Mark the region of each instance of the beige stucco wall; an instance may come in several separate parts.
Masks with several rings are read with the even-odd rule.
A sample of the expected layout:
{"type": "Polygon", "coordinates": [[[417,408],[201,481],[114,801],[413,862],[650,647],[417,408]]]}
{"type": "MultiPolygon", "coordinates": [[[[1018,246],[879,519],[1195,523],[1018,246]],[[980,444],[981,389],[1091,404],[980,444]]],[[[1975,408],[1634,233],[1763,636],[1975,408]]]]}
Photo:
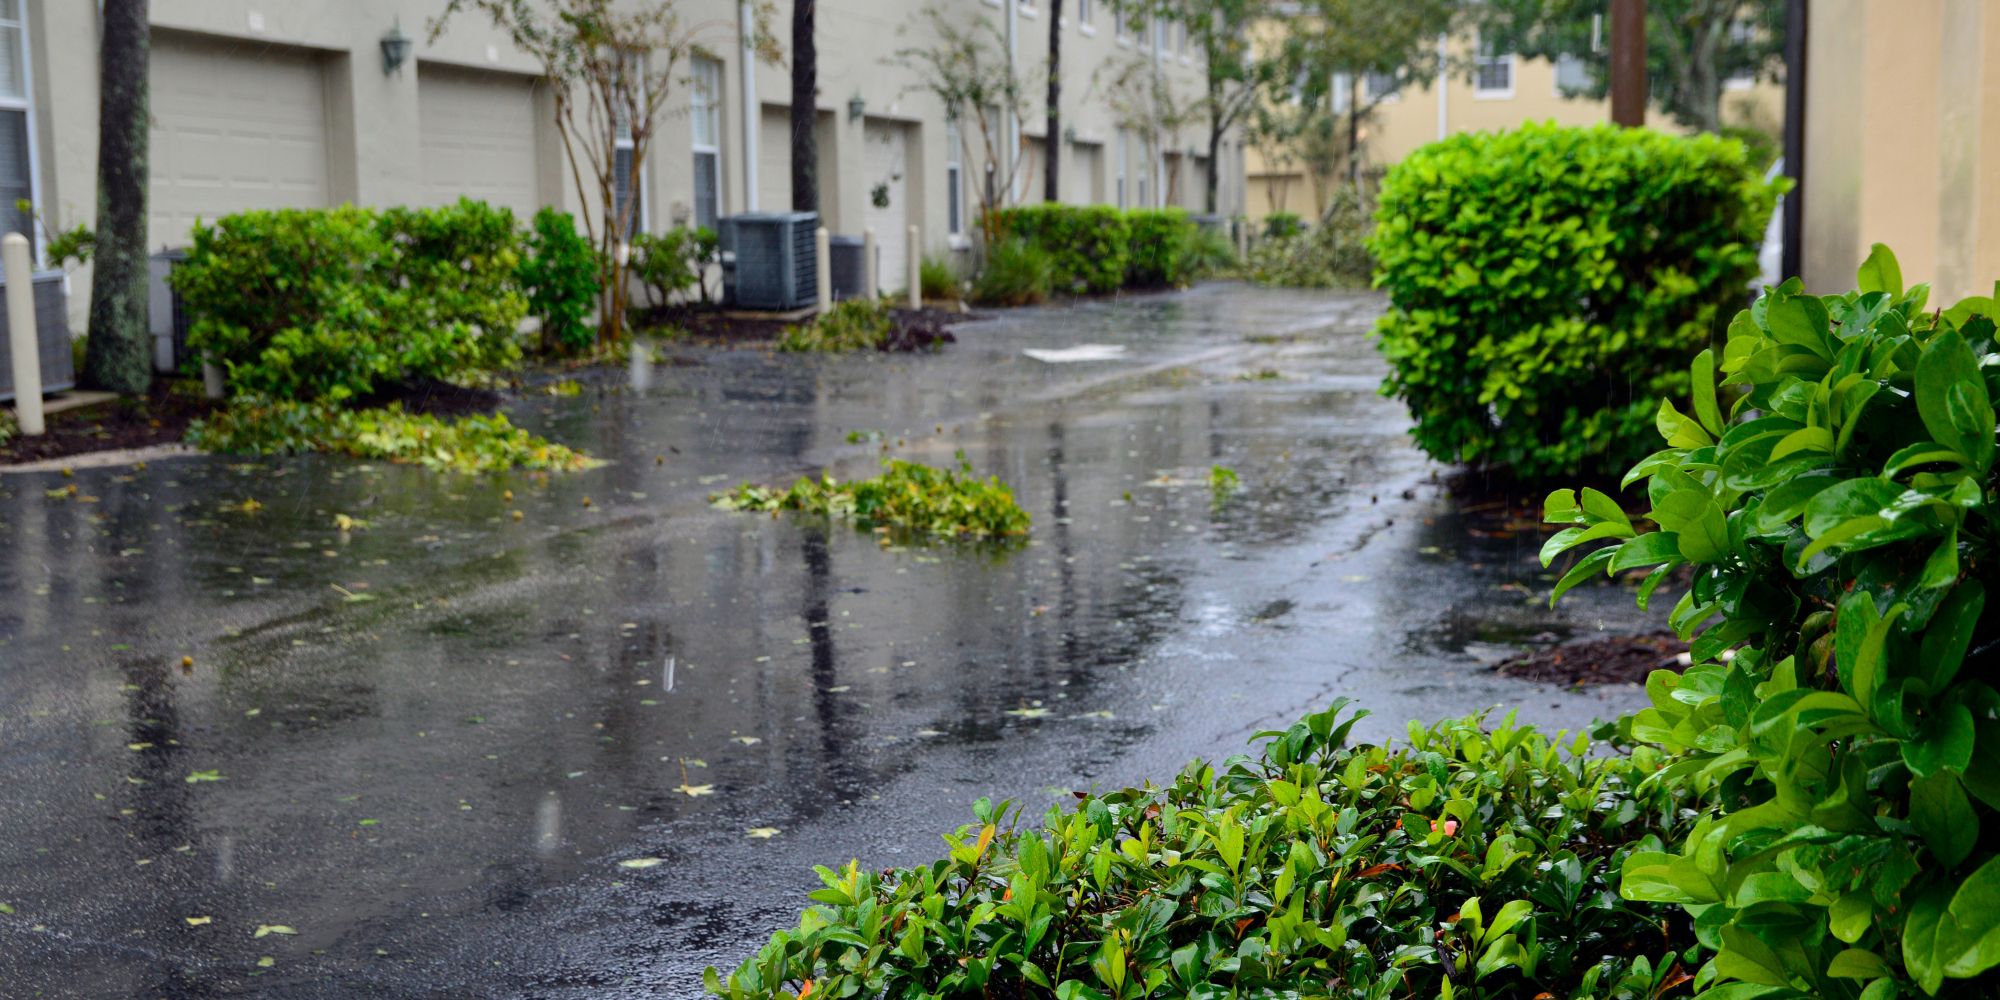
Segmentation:
{"type": "Polygon", "coordinates": [[[1801,265],[1809,289],[1829,293],[1852,288],[1855,268],[1875,241],[1895,249],[1907,280],[1933,282],[1933,301],[1945,304],[1969,294],[1991,294],[2000,270],[2000,112],[2000,8],[1983,0],[1821,0],[1813,5],[1808,58],[1804,219],[1801,265]]]}
{"type": "MultiPolygon", "coordinates": [[[[427,26],[446,0],[152,0],[151,21],[159,30],[256,51],[273,46],[310,54],[322,69],[329,201],[378,206],[422,202],[425,196],[419,137],[419,63],[441,64],[530,77],[539,68],[477,14],[460,15],[435,45],[427,41],[427,26]],[[383,73],[379,41],[394,23],[416,41],[410,61],[394,73],[383,73]]],[[[896,50],[928,44],[920,11],[933,2],[955,17],[1005,20],[1000,0],[823,0],[818,11],[821,213],[836,232],[859,233],[874,185],[862,141],[868,127],[901,126],[910,141],[903,218],[920,225],[926,253],[964,246],[946,231],[944,112],[914,73],[893,61],[896,50]],[[855,96],[866,106],[858,119],[848,109],[855,96]]],[[[89,0],[27,0],[35,109],[38,207],[50,227],[61,229],[93,221],[95,200],[98,15],[89,0]]],[[[1066,201],[1094,192],[1114,198],[1120,129],[1103,81],[1118,62],[1152,53],[1140,39],[1117,36],[1108,3],[1095,3],[1092,24],[1075,23],[1073,1],[1064,27],[1064,127],[1078,145],[1064,144],[1066,201]]],[[[729,214],[750,208],[745,165],[737,4],[730,0],[685,0],[679,11],[703,47],[722,62],[722,211],[729,214]]],[[[644,171],[649,223],[657,231],[691,216],[693,173],[687,87],[671,95],[644,171]]],[[[1047,3],[1018,7],[1017,58],[1032,82],[1023,135],[1042,139],[1040,63],[1047,50],[1047,3]]],[[[585,210],[552,128],[537,136],[538,193],[544,203],[585,210]]],[[[757,209],[790,209],[786,151],[760,150],[757,209]]],[[[1171,45],[1160,60],[1161,74],[1183,101],[1198,95],[1203,74],[1197,53],[1171,45]]],[[[756,99],[766,115],[786,113],[790,94],[788,65],[756,65],[756,99]]],[[[1242,211],[1240,145],[1232,139],[1223,149],[1221,212],[1242,211]]],[[[72,275],[72,316],[80,330],[88,298],[88,267],[72,275]]],[[[971,154],[963,162],[967,205],[975,205],[984,163],[971,154]]],[[[1199,211],[1203,193],[1185,169],[1173,202],[1199,211]]],[[[1205,152],[1205,130],[1190,126],[1174,138],[1173,150],[1205,152]]],[[[774,32],[789,47],[789,5],[779,5],[774,32]]],[[[1040,200],[1040,169],[1018,185],[1022,197],[1040,200]]],[[[1135,151],[1129,161],[1135,180],[1146,163],[1135,151]]],[[[768,127],[759,130],[760,146],[775,138],[768,127]]]]}

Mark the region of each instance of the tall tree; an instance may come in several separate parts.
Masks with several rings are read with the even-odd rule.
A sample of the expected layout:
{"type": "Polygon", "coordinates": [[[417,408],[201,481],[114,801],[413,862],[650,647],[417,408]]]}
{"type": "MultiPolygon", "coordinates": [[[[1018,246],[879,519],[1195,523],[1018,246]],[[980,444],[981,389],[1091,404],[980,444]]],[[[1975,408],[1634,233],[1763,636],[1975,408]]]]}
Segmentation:
{"type": "Polygon", "coordinates": [[[1184,25],[1188,38],[1203,60],[1205,88],[1196,112],[1206,119],[1208,169],[1205,179],[1204,204],[1206,213],[1218,212],[1218,186],[1221,143],[1230,131],[1245,123],[1270,85],[1277,79],[1278,60],[1252,44],[1251,33],[1259,23],[1281,12],[1275,0],[1161,0],[1156,15],[1184,25]]]}
{"type": "Polygon", "coordinates": [[[1439,49],[1438,38],[1455,30],[1466,0],[1302,0],[1282,45],[1276,77],[1291,81],[1297,101],[1344,118],[1344,143],[1322,117],[1299,134],[1313,148],[1307,159],[1323,161],[1329,156],[1344,156],[1350,184],[1360,184],[1361,127],[1383,101],[1403,88],[1428,84],[1453,68],[1447,53],[1439,49]]]}
{"type": "MultiPolygon", "coordinates": [[[[708,31],[729,29],[726,22],[683,23],[679,0],[450,0],[430,25],[430,39],[440,38],[450,18],[466,9],[486,14],[516,47],[539,61],[555,101],[555,124],[582,203],[598,209],[582,213],[586,232],[596,245],[600,297],[598,339],[605,344],[620,340],[631,289],[631,242],[639,227],[639,193],[660,110],[664,108],[682,62],[693,54],[708,31]]],[[[770,0],[753,2],[756,37],[752,46],[762,60],[775,61],[778,52],[769,30],[770,0]]]]}
{"type": "Polygon", "coordinates": [[[1062,0],[1051,0],[1050,7],[1046,101],[1044,201],[1059,202],[1059,159],[1063,141],[1060,125],[1061,62],[1060,47],[1062,20],[1062,0]]]}
{"type": "Polygon", "coordinates": [[[148,330],[148,264],[146,255],[148,159],[148,0],[105,0],[102,9],[100,124],[97,179],[98,190],[93,280],[83,383],[128,395],[145,393],[152,380],[148,330]]]}
{"type": "MultiPolygon", "coordinates": [[[[1785,18],[1783,0],[1647,0],[1645,25],[1649,90],[1653,103],[1677,123],[1706,132],[1720,130],[1723,82],[1735,76],[1774,80],[1781,76],[1785,18]]],[[[1552,61],[1564,57],[1582,60],[1589,70],[1587,84],[1568,93],[1599,99],[1608,93],[1610,48],[1604,0],[1490,0],[1477,9],[1482,38],[1494,49],[1552,61]]]]}
{"type": "Polygon", "coordinates": [[[815,212],[819,210],[818,187],[818,154],[816,138],[817,100],[816,0],[793,0],[790,127],[792,207],[795,211],[815,212]]]}

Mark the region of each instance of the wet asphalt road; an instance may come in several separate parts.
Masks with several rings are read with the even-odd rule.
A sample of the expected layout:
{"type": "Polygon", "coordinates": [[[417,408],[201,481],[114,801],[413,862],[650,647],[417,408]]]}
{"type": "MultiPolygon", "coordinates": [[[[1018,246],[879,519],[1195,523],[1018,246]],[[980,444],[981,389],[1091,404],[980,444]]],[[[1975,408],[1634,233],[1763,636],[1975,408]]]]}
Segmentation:
{"type": "Polygon", "coordinates": [[[981,794],[1044,806],[1072,788],[1166,780],[1189,759],[1238,753],[1249,737],[1345,694],[1377,712],[1361,735],[1393,738],[1406,722],[1506,705],[1549,727],[1580,726],[1639,700],[1630,687],[1571,694],[1496,677],[1483,666],[1519,645],[1639,622],[1624,591],[1587,588],[1550,612],[1532,533],[1471,533],[1439,495],[1435,467],[1412,450],[1366,334],[1376,297],[1209,286],[1188,292],[1011,312],[957,328],[961,341],[938,355],[798,358],[753,351],[681,350],[635,389],[624,372],[597,372],[577,396],[528,396],[516,419],[614,463],[572,477],[461,477],[324,459],[181,459],[148,467],[0,476],[0,904],[0,997],[601,997],[698,995],[702,967],[733,964],[798,912],[815,863],[926,861],[981,794]],[[711,510],[707,494],[744,479],[776,483],[820,467],[863,476],[883,452],[942,464],[958,452],[1010,483],[1035,520],[1031,543],[1012,551],[888,546],[844,526],[711,510]],[[1047,365],[1021,349],[1120,344],[1122,359],[1047,365]],[[1215,463],[1238,471],[1242,489],[1218,502],[1206,482],[1215,463]]]}

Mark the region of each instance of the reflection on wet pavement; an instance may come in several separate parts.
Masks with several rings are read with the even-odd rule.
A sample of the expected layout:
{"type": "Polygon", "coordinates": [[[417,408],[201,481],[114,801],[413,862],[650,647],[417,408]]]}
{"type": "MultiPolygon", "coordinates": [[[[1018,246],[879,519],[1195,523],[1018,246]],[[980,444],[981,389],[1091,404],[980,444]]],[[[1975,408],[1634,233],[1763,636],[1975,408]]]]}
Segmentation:
{"type": "Polygon", "coordinates": [[[457,477],[323,459],[183,460],[148,467],[0,477],[0,896],[0,975],[6,996],[552,996],[693,995],[702,965],[733,962],[796,913],[816,862],[906,863],[928,857],[980,794],[1043,805],[1064,787],[1166,779],[1190,757],[1236,753],[1249,735],[1345,694],[1377,710],[1370,738],[1399,734],[1403,720],[1518,704],[1528,720],[1573,727],[1622,709],[1634,692],[1560,693],[1496,677],[1480,668],[1498,649],[1632,622],[1628,593],[1607,586],[1548,611],[1533,540],[1474,538],[1439,498],[1434,467],[1411,450],[1365,333],[1376,298],[1216,287],[1007,313],[958,327],[960,342],[937,355],[797,358],[746,351],[672,351],[644,371],[601,371],[579,397],[526,396],[517,420],[613,463],[572,477],[457,477]],[[957,452],[1010,483],[1036,520],[1030,545],[1013,551],[889,546],[845,526],[715,511],[705,496],[738,480],[783,481],[819,467],[862,476],[883,453],[941,463],[957,452]],[[1048,364],[1021,351],[1121,344],[1114,360],[1048,364]],[[1235,468],[1243,488],[1219,500],[1207,486],[1211,465],[1235,468]]]}

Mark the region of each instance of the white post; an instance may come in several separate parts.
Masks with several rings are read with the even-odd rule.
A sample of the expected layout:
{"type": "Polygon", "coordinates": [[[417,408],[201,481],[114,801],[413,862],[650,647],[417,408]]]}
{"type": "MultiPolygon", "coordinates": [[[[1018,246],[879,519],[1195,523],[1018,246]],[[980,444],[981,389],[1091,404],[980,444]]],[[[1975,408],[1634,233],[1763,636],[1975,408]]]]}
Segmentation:
{"type": "Polygon", "coordinates": [[[38,335],[33,297],[31,254],[27,238],[19,233],[10,233],[0,240],[0,267],[4,267],[5,291],[13,382],[19,432],[25,436],[39,436],[45,431],[38,335]]]}
{"type": "Polygon", "coordinates": [[[213,400],[219,400],[224,398],[226,391],[224,379],[224,372],[221,366],[213,362],[205,360],[202,365],[203,386],[205,398],[213,400]]]}
{"type": "Polygon", "coordinates": [[[920,279],[920,233],[918,225],[910,225],[907,230],[906,255],[906,273],[908,308],[914,312],[922,308],[922,297],[920,279]]]}
{"type": "MultiPolygon", "coordinates": [[[[999,167],[1006,186],[1002,204],[1013,204],[1017,202],[1018,162],[1021,152],[1022,132],[1017,110],[1011,102],[1003,107],[1003,138],[999,167]]],[[[1011,86],[1019,86],[1018,67],[1018,4],[1003,0],[1004,16],[1004,41],[1006,49],[1007,79],[1011,86]]]]}
{"type": "Polygon", "coordinates": [[[757,56],[754,46],[756,28],[752,2],[739,3],[739,51],[741,106],[741,146],[744,182],[743,211],[754,212],[758,210],[758,146],[761,110],[756,97],[755,79],[757,56]]]}
{"type": "Polygon", "coordinates": [[[816,264],[817,310],[821,315],[829,311],[831,304],[830,243],[828,230],[823,226],[816,229],[816,264]]]}
{"type": "Polygon", "coordinates": [[[875,232],[872,227],[864,227],[863,236],[864,273],[863,278],[863,298],[872,302],[878,298],[879,278],[878,272],[877,247],[875,232]]]}

